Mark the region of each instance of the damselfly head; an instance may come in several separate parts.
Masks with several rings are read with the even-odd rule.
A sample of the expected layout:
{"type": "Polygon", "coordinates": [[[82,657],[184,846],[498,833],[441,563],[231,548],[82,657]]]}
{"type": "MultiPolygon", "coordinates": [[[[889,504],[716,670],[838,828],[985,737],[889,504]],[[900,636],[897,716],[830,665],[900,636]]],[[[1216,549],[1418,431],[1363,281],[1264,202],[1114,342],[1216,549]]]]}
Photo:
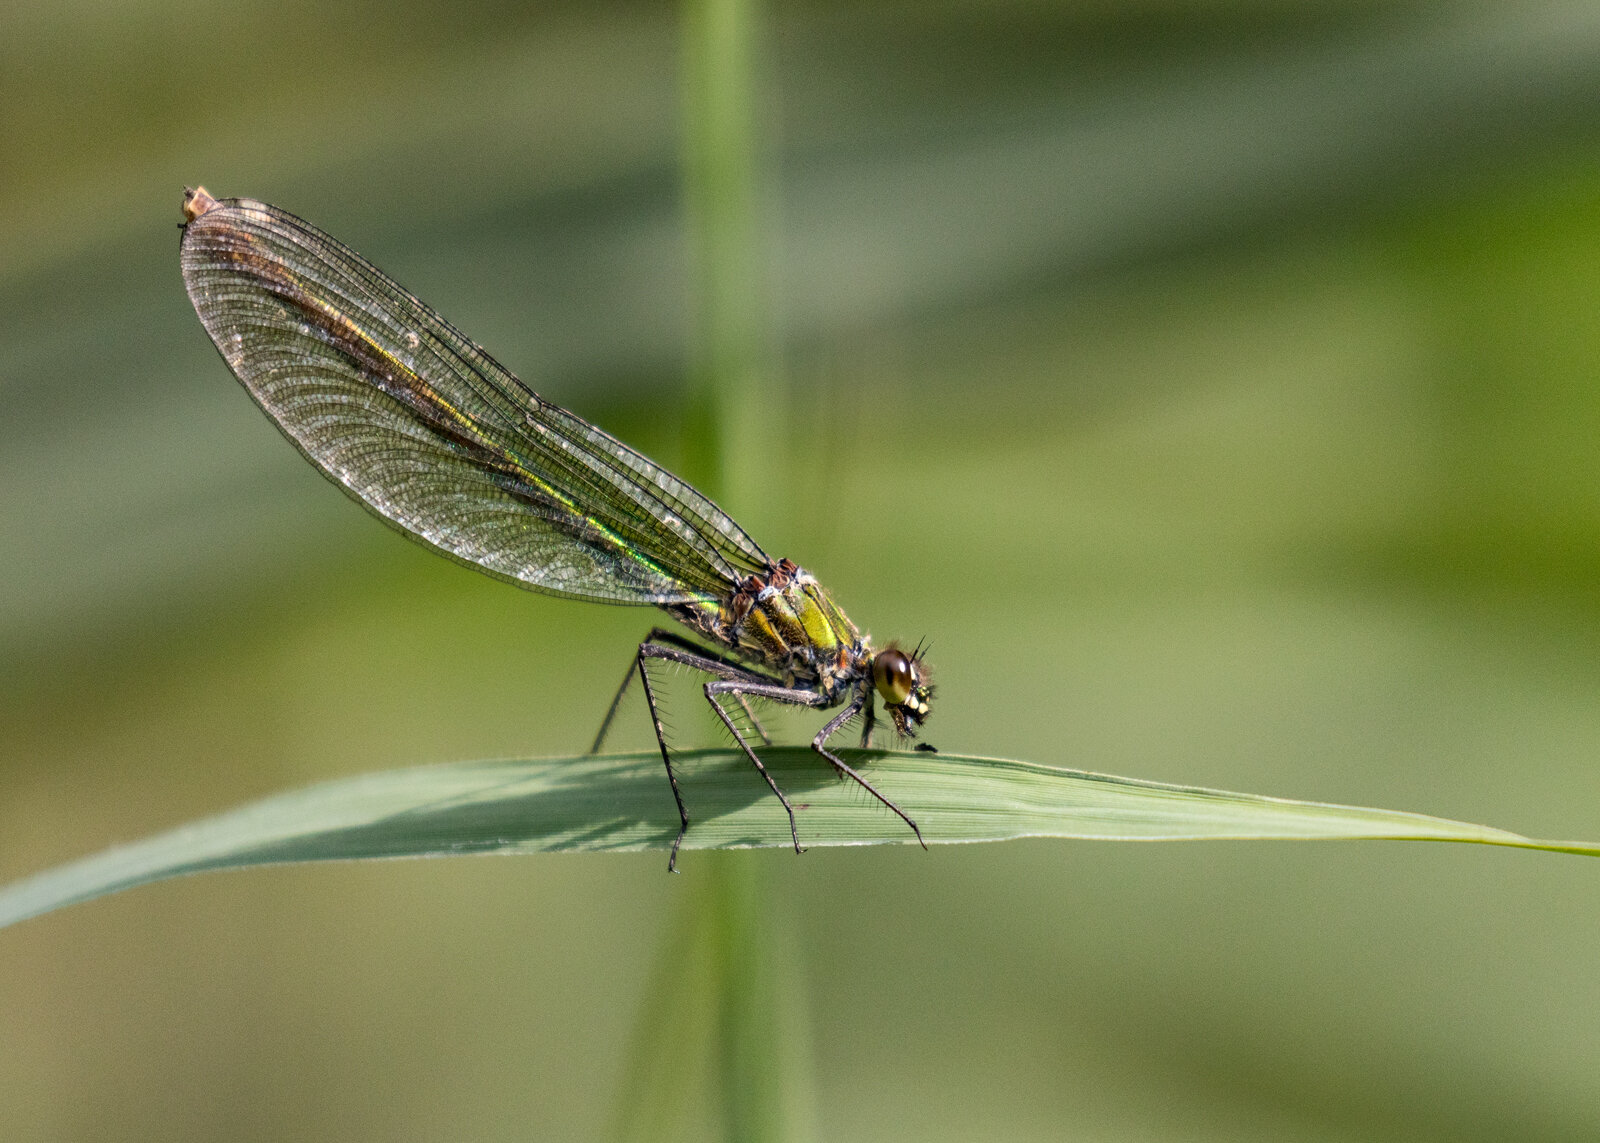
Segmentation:
{"type": "Polygon", "coordinates": [[[929,717],[933,688],[929,680],[928,671],[920,656],[921,649],[908,653],[891,644],[872,658],[872,675],[874,684],[898,733],[904,737],[915,737],[917,728],[929,717]]]}

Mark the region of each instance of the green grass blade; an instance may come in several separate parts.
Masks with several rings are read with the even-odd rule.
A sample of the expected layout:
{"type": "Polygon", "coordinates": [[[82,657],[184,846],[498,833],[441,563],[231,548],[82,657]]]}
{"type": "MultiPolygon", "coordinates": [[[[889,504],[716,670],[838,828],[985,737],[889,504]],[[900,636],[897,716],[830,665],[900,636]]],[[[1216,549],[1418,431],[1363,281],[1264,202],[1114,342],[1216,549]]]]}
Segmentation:
{"type": "MultiPolygon", "coordinates": [[[[459,763],[377,773],[285,793],[33,876],[0,890],[0,926],[111,892],[183,874],[278,863],[406,856],[667,849],[678,824],[656,752],[595,757],[459,763]]],[[[1023,762],[962,756],[844,751],[845,756],[918,820],[930,845],[1031,837],[1115,840],[1382,839],[1469,842],[1600,856],[1600,843],[1541,841],[1494,828],[1408,812],[1299,801],[1142,781],[1023,762]]],[[[683,849],[789,846],[787,818],[741,754],[714,750],[682,753],[684,794],[694,820],[683,849]]],[[[766,765],[795,803],[802,840],[809,846],[914,844],[902,823],[803,747],[765,750],[766,765]]]]}

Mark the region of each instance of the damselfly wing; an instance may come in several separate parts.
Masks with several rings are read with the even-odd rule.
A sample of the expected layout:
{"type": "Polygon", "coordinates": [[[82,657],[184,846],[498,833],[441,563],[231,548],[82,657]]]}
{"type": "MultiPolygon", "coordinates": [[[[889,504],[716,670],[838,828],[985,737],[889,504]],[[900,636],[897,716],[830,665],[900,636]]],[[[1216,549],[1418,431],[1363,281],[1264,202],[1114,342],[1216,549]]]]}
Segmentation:
{"type": "Polygon", "coordinates": [[[929,713],[932,688],[920,653],[890,645],[878,651],[812,576],[788,559],[772,560],[737,523],[697,490],[607,433],[540,397],[442,318],[351,249],[284,210],[250,199],[214,199],[202,188],[185,192],[181,263],[187,291],[206,330],[235,376],[288,439],[328,478],[401,533],[456,560],[529,590],[607,603],[657,606],[695,638],[656,626],[640,645],[595,739],[596,752],[635,674],[641,681],[680,820],[669,870],[690,824],[647,665],[660,659],[704,672],[706,700],[787,811],[795,850],[801,851],[794,806],[762,763],[750,737],[767,737],[752,717],[743,726],[727,704],[749,711],[749,699],[837,711],[810,742],[814,751],[903,820],[921,842],[915,821],[828,747],[828,740],[853,718],[862,717],[862,744],[870,743],[879,698],[899,736],[913,739],[929,713]]]}

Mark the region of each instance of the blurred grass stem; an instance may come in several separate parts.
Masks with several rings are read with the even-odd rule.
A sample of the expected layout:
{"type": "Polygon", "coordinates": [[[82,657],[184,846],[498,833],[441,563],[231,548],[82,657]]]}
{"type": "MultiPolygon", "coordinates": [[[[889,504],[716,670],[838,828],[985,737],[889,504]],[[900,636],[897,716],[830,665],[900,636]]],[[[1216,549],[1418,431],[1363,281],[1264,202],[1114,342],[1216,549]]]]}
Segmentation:
{"type": "Polygon", "coordinates": [[[751,498],[759,486],[752,461],[781,434],[770,420],[771,361],[767,351],[769,312],[759,204],[759,154],[756,140],[759,15],[757,0],[683,0],[682,15],[681,94],[681,172],[689,257],[691,332],[685,431],[686,478],[741,519],[752,510],[751,498]]]}
{"type": "MultiPolygon", "coordinates": [[[[684,444],[685,476],[713,499],[736,513],[751,514],[761,485],[755,461],[784,436],[771,391],[766,270],[762,253],[756,132],[759,19],[757,0],[684,0],[681,11],[681,170],[688,245],[691,328],[684,444]]],[[[644,1009],[631,1083],[624,1093],[624,1135],[630,1139],[691,1115],[691,1097],[672,1091],[710,1070],[724,1138],[731,1143],[763,1143],[794,1139],[809,1096],[808,1069],[791,958],[783,956],[762,859],[755,854],[729,853],[694,861],[690,874],[700,882],[681,897],[689,916],[671,928],[664,971],[658,971],[644,1009]]]]}

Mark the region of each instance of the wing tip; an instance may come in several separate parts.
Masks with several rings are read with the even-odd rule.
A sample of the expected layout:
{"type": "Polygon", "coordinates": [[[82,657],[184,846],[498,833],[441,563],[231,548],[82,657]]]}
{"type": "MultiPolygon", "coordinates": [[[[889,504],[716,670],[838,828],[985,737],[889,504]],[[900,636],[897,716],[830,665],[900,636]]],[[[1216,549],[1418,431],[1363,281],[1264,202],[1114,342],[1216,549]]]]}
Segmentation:
{"type": "Polygon", "coordinates": [[[185,187],[182,208],[186,222],[193,222],[202,215],[219,206],[219,202],[201,185],[191,188],[185,187]]]}

